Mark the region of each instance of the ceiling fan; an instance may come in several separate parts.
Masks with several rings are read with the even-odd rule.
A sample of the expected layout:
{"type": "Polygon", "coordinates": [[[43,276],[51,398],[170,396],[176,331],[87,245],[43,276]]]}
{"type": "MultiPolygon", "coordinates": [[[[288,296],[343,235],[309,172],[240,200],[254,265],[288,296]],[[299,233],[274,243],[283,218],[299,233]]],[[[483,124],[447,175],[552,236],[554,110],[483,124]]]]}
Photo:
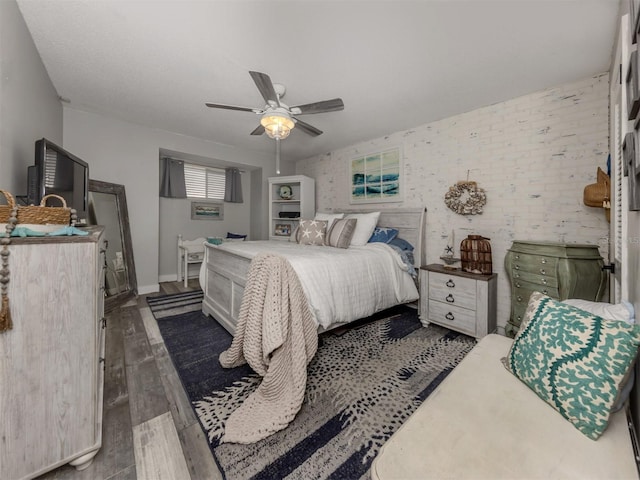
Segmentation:
{"type": "Polygon", "coordinates": [[[312,136],[317,136],[323,133],[321,130],[297,118],[296,115],[312,114],[344,110],[343,100],[339,98],[290,107],[281,101],[287,91],[284,85],[273,83],[268,75],[260,72],[251,71],[249,72],[266,103],[263,108],[254,108],[206,102],[207,107],[252,112],[262,116],[259,126],[251,132],[251,135],[261,135],[266,132],[269,137],[278,141],[287,137],[292,129],[296,126],[304,132],[312,136]]]}

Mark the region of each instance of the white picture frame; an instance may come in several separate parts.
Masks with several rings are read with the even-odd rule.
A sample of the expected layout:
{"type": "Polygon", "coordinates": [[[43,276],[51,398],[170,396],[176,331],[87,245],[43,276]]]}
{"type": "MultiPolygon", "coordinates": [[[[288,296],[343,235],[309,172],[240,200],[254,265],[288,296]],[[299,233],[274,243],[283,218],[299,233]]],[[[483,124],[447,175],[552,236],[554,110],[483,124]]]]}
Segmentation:
{"type": "Polygon", "coordinates": [[[402,202],[404,195],[402,182],[403,178],[403,155],[401,146],[394,147],[358,155],[351,158],[349,169],[350,179],[350,204],[374,203],[395,203],[402,202]]]}

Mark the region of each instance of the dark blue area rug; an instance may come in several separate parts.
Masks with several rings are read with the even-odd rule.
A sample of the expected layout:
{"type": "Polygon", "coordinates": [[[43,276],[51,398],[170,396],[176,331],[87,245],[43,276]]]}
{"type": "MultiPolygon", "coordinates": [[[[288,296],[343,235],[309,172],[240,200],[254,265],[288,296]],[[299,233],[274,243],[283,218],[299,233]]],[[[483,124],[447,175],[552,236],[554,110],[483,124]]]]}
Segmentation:
{"type": "Polygon", "coordinates": [[[336,479],[369,478],[370,465],[382,445],[418,407],[475,345],[474,339],[434,325],[422,328],[415,310],[401,305],[356,323],[356,327],[320,336],[318,352],[309,366],[305,401],[294,421],[284,430],[252,445],[219,444],[226,419],[259,384],[260,378],[247,366],[223,370],[217,356],[231,345],[231,336],[213,319],[200,311],[201,292],[149,298],[148,302],[155,317],[168,350],[207,437],[214,456],[227,479],[325,478],[336,479]]]}

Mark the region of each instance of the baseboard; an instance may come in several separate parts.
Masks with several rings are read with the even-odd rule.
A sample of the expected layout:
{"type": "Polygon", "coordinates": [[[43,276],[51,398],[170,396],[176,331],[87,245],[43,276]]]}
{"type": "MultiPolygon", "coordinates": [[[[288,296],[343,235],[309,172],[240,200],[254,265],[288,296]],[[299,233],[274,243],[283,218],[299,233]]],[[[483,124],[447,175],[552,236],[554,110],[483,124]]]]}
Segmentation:
{"type": "Polygon", "coordinates": [[[142,295],[151,293],[155,293],[160,291],[159,283],[156,284],[138,287],[137,292],[138,290],[138,295],[142,295]]]}
{"type": "Polygon", "coordinates": [[[180,278],[178,278],[177,274],[168,274],[166,275],[160,275],[159,278],[159,283],[172,282],[183,280],[180,278]]]}

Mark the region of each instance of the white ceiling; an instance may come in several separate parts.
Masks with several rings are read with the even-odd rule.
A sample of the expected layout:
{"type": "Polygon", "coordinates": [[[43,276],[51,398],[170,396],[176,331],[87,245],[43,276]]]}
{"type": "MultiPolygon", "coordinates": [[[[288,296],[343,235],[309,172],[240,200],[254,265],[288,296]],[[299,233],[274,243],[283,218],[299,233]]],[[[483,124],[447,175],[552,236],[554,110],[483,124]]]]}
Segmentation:
{"type": "Polygon", "coordinates": [[[283,158],[300,159],[423,124],[553,86],[608,71],[616,30],[618,0],[550,0],[332,1],[300,0],[296,1],[80,0],[17,0],[20,9],[58,94],[74,108],[92,111],[155,128],[266,152],[276,151],[273,139],[248,135],[259,124],[259,116],[252,113],[206,108],[205,101],[252,107],[263,107],[265,103],[247,71],[254,70],[269,74],[273,81],[287,86],[286,103],[293,106],[341,96],[345,104],[345,111],[301,116],[304,121],[325,131],[315,139],[296,129],[282,144],[283,158]]]}

